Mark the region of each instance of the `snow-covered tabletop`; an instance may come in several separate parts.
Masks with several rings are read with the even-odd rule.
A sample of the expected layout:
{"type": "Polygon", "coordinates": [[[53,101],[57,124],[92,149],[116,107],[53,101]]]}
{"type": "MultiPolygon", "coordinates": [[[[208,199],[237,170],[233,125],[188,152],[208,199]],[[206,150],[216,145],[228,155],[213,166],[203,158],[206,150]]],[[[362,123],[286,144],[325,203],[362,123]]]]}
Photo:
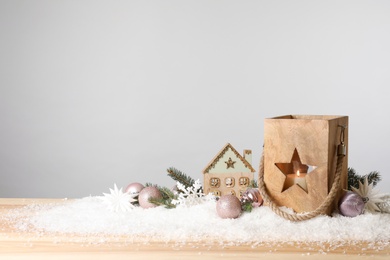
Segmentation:
{"type": "Polygon", "coordinates": [[[167,209],[163,207],[144,209],[137,207],[127,212],[110,212],[101,201],[101,197],[87,197],[82,199],[45,201],[39,200],[14,200],[0,199],[0,205],[3,205],[1,215],[2,226],[1,241],[7,241],[7,237],[14,241],[24,242],[24,246],[31,246],[43,239],[51,246],[57,247],[63,243],[73,243],[83,247],[111,248],[113,242],[120,248],[125,249],[134,244],[146,246],[159,244],[160,246],[172,248],[176,251],[187,248],[199,249],[199,253],[206,252],[218,248],[226,253],[226,247],[233,248],[240,250],[247,248],[243,253],[268,252],[293,252],[303,254],[344,253],[358,255],[390,255],[390,214],[365,214],[352,218],[346,217],[336,214],[332,216],[320,216],[304,222],[293,222],[282,219],[276,215],[266,206],[256,208],[250,213],[245,213],[237,219],[220,219],[215,211],[216,201],[210,201],[190,207],[180,207],[172,209],[167,209]]]}

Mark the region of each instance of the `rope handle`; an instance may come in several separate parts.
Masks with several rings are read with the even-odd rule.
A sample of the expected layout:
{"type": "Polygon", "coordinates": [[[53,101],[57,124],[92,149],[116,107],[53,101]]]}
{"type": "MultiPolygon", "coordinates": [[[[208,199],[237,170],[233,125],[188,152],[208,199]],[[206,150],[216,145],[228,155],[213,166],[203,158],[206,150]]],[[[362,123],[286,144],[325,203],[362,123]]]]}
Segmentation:
{"type": "MultiPolygon", "coordinates": [[[[336,170],[333,183],[330,191],[326,198],[323,202],[318,208],[313,211],[306,213],[302,214],[292,213],[288,213],[280,209],[280,207],[275,203],[273,201],[267,193],[266,191],[264,179],[264,151],[261,157],[260,167],[259,172],[259,190],[264,202],[266,202],[273,212],[282,217],[288,220],[295,221],[299,221],[308,220],[324,213],[334,200],[340,188],[341,182],[341,175],[344,158],[346,154],[346,148],[343,139],[338,147],[338,154],[337,161],[336,170]]],[[[341,134],[343,135],[344,130],[341,134]]]]}

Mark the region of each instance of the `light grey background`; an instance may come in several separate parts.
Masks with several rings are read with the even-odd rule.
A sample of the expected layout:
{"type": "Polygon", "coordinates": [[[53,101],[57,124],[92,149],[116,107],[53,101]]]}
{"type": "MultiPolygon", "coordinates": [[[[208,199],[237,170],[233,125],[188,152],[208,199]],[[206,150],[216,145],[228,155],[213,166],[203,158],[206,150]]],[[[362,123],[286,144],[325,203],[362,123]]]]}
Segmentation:
{"type": "Polygon", "coordinates": [[[389,138],[390,36],[390,1],[209,1],[143,1],[0,1],[0,197],[78,197],[100,195],[115,183],[122,188],[132,182],[150,182],[165,186],[173,186],[173,182],[166,174],[166,168],[174,166],[196,179],[202,178],[201,171],[228,141],[238,150],[253,149],[254,166],[257,170],[262,146],[264,118],[287,114],[332,114],[350,116],[350,134],[349,165],[362,174],[378,169],[384,177],[378,188],[383,192],[390,192],[389,138]]]}

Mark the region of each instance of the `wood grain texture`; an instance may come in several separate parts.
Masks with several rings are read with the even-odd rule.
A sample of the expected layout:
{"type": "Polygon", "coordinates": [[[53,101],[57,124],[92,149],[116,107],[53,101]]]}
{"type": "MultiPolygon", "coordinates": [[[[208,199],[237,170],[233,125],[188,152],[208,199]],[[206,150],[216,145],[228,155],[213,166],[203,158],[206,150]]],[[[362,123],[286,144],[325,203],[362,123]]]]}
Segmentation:
{"type": "MultiPolygon", "coordinates": [[[[11,220],[10,222],[1,217],[0,226],[0,259],[103,259],[257,259],[261,258],[270,259],[309,259],[346,259],[389,259],[390,253],[389,243],[356,243],[350,242],[338,245],[326,243],[320,244],[314,243],[267,243],[235,245],[213,241],[195,242],[175,242],[153,241],[143,242],[141,238],[137,241],[130,241],[124,236],[79,236],[75,234],[70,235],[43,233],[35,233],[16,231],[11,220]]],[[[0,199],[0,216],[4,216],[11,210],[33,203],[67,203],[67,200],[55,199],[0,199]]]]}
{"type": "MultiPolygon", "coordinates": [[[[344,116],[309,116],[291,115],[280,117],[265,119],[264,128],[264,179],[268,193],[275,203],[281,206],[285,206],[293,209],[297,212],[309,212],[315,210],[326,198],[331,188],[333,182],[336,166],[336,161],[337,157],[336,152],[340,139],[341,125],[348,126],[348,117],[344,116]],[[285,190],[283,188],[286,176],[282,172],[275,164],[288,163],[292,162],[294,151],[297,151],[302,164],[316,166],[314,170],[306,175],[306,180],[308,191],[306,192],[297,185],[295,185],[285,190]]],[[[336,202],[341,195],[341,190],[346,188],[347,178],[348,156],[346,155],[344,161],[342,174],[341,189],[335,200],[336,202]]],[[[348,145],[348,130],[345,130],[345,144],[348,145]]],[[[328,214],[332,212],[335,204],[328,209],[328,214]]]]}

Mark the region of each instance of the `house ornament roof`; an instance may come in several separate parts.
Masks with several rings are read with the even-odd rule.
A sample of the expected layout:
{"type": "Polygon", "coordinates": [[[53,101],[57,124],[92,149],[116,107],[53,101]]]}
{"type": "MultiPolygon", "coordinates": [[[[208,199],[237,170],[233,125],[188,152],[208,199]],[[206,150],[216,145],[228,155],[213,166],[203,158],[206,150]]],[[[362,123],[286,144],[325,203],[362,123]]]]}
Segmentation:
{"type": "Polygon", "coordinates": [[[246,168],[249,168],[251,172],[255,172],[254,168],[251,165],[233,146],[229,143],[227,143],[222,149],[214,158],[206,167],[203,171],[204,174],[209,172],[212,168],[214,168],[217,163],[223,156],[228,150],[230,148],[237,157],[238,158],[242,161],[246,168]]]}

